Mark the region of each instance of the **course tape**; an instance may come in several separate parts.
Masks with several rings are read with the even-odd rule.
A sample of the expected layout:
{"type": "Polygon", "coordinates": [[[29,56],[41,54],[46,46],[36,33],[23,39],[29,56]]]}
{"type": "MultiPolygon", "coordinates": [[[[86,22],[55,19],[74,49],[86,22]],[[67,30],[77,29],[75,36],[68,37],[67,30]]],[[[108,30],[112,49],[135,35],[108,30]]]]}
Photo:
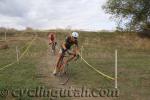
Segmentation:
{"type": "Polygon", "coordinates": [[[32,45],[32,43],[36,40],[37,36],[35,36],[30,43],[25,50],[21,55],[19,58],[19,60],[24,56],[32,45]]]}
{"type": "MultiPolygon", "coordinates": [[[[29,44],[25,50],[21,55],[19,58],[19,60],[24,56],[31,46],[34,41],[36,40],[37,36],[35,36],[29,44]]],[[[16,62],[13,62],[9,64],[5,65],[7,66],[0,67],[0,71],[5,69],[6,68],[7,68],[13,65],[19,61],[14,61],[16,62]]]]}
{"type": "Polygon", "coordinates": [[[109,79],[114,80],[116,79],[112,77],[105,74],[94,67],[87,62],[81,55],[82,54],[79,54],[81,58],[88,66],[101,75],[109,79]]]}

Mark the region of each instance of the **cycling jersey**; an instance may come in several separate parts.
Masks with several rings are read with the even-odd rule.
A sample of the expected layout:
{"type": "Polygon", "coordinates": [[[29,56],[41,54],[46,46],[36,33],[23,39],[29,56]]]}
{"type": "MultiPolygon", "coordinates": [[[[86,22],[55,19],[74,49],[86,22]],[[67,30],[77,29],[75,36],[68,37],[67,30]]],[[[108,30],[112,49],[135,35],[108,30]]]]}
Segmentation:
{"type": "Polygon", "coordinates": [[[61,48],[59,52],[60,53],[64,53],[71,48],[71,47],[74,43],[77,47],[78,45],[78,41],[77,40],[73,41],[71,40],[71,36],[67,36],[65,40],[65,44],[66,50],[64,50],[64,49],[61,45],[61,48]]]}
{"type": "Polygon", "coordinates": [[[70,49],[73,44],[74,44],[78,46],[78,41],[77,40],[73,41],[71,40],[71,36],[67,36],[69,37],[66,37],[65,43],[65,47],[68,49],[70,49]]]}
{"type": "Polygon", "coordinates": [[[49,40],[54,41],[55,38],[54,33],[50,33],[48,37],[49,37],[49,40]]]}
{"type": "Polygon", "coordinates": [[[54,41],[54,34],[51,34],[51,40],[54,41]]]}

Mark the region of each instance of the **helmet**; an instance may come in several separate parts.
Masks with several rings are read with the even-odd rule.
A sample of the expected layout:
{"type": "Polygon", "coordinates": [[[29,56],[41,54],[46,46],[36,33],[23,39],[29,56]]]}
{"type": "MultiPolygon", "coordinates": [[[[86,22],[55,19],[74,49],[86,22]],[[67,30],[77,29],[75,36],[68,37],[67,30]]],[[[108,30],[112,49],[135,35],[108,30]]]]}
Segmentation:
{"type": "Polygon", "coordinates": [[[73,32],[72,35],[73,37],[78,38],[79,35],[78,32],[73,32]]]}

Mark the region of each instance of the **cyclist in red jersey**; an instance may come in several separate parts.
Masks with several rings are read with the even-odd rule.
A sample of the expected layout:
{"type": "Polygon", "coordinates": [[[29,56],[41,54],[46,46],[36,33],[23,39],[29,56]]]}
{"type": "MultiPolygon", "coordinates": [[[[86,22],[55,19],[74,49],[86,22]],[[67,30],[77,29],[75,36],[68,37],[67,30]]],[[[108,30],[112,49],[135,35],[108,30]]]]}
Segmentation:
{"type": "Polygon", "coordinates": [[[52,47],[52,53],[53,51],[55,55],[55,47],[57,43],[56,40],[56,33],[54,32],[50,32],[48,36],[48,39],[49,45],[53,46],[52,47]]]}
{"type": "Polygon", "coordinates": [[[55,32],[51,32],[51,34],[50,32],[48,36],[49,44],[50,46],[51,44],[56,42],[56,33],[55,32]]]}

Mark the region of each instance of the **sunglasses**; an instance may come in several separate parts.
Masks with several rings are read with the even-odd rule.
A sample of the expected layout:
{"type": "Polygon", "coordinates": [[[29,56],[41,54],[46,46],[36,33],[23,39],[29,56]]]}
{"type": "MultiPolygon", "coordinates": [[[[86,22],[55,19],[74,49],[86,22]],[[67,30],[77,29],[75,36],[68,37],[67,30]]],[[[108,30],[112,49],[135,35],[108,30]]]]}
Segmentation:
{"type": "Polygon", "coordinates": [[[73,38],[76,40],[79,38],[75,37],[73,38]]]}

